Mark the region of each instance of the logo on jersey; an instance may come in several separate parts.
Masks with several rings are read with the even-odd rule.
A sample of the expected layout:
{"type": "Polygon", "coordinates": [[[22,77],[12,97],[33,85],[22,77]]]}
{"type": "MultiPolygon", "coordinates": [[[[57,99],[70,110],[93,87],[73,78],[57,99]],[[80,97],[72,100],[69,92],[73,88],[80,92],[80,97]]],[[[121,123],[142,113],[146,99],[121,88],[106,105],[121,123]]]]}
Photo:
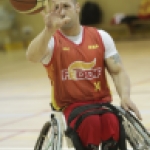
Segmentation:
{"type": "Polygon", "coordinates": [[[101,67],[94,68],[96,64],[96,57],[93,61],[89,62],[80,61],[76,61],[70,64],[68,68],[69,69],[66,69],[62,70],[62,80],[91,80],[97,78],[99,78],[101,74],[101,67]]]}
{"type": "Polygon", "coordinates": [[[62,50],[67,51],[71,50],[70,49],[69,47],[63,47],[62,50]]]}
{"type": "Polygon", "coordinates": [[[99,48],[99,45],[97,44],[93,45],[89,45],[88,48],[89,50],[93,50],[99,48]]]}

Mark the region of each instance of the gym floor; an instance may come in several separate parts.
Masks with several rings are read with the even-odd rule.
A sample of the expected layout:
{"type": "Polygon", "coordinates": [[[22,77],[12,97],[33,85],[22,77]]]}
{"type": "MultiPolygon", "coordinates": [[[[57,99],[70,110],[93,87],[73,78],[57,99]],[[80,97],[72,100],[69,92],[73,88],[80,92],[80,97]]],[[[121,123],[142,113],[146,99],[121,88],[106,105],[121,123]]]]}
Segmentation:
{"type": "MultiPolygon", "coordinates": [[[[50,83],[47,77],[46,71],[42,65],[29,62],[25,56],[25,50],[14,50],[7,52],[0,52],[0,150],[33,150],[34,145],[39,134],[39,132],[45,122],[49,119],[50,109],[49,105],[50,99],[50,83]]],[[[131,98],[137,105],[141,113],[143,118],[142,122],[149,131],[150,129],[150,102],[150,71],[149,67],[150,61],[150,44],[149,40],[144,41],[119,41],[115,43],[122,59],[125,67],[131,80],[131,98]]],[[[114,100],[114,105],[119,105],[119,97],[118,97],[110,77],[108,77],[109,83],[113,94],[114,100]]]]}

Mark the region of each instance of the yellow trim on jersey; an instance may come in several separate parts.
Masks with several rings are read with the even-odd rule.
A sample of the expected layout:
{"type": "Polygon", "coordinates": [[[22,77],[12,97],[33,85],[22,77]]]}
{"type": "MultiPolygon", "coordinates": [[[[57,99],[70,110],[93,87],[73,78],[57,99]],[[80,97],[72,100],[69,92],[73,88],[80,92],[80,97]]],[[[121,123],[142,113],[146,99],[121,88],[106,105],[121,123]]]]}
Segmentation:
{"type": "Polygon", "coordinates": [[[51,86],[51,100],[52,106],[55,108],[53,109],[60,110],[60,107],[58,106],[54,97],[54,86],[51,86]]]}

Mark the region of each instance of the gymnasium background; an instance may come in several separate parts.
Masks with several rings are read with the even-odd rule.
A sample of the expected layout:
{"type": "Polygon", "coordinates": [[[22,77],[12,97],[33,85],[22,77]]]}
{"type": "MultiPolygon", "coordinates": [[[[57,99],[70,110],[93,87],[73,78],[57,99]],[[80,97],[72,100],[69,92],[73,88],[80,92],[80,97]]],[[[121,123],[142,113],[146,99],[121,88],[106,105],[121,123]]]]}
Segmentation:
{"type": "MultiPolygon", "coordinates": [[[[3,49],[7,50],[12,49],[18,49],[22,47],[20,46],[24,46],[26,47],[28,43],[31,39],[41,31],[43,27],[43,22],[42,18],[39,14],[35,15],[30,15],[20,14],[15,11],[14,10],[11,6],[8,0],[0,0],[0,10],[3,9],[8,13],[8,17],[5,17],[5,21],[8,22],[8,20],[12,20],[12,24],[7,29],[5,26],[4,30],[2,27],[0,30],[0,48],[3,49]]],[[[141,0],[110,0],[92,0],[87,2],[95,3],[99,6],[102,13],[102,20],[100,23],[93,25],[99,28],[101,28],[109,32],[116,40],[119,39],[129,38],[131,34],[128,26],[124,24],[118,25],[114,25],[112,26],[111,22],[113,18],[116,14],[121,15],[135,15],[135,16],[139,14],[139,11],[141,0]]],[[[81,7],[85,4],[86,0],[79,0],[81,7]]],[[[3,17],[1,13],[0,20],[0,24],[4,24],[3,17]]],[[[143,31],[140,33],[143,34],[143,31]]],[[[144,0],[142,1],[146,1],[148,0],[144,0]]]]}

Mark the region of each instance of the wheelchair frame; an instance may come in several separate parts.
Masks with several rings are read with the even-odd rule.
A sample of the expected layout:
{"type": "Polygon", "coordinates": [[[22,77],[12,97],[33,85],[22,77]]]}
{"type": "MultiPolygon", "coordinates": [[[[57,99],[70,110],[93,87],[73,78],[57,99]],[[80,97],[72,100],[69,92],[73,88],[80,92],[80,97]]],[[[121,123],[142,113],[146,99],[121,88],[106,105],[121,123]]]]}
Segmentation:
{"type": "Polygon", "coordinates": [[[50,119],[50,121],[47,121],[42,128],[42,129],[35,145],[34,150],[61,150],[62,146],[62,131],[61,124],[59,120],[59,119],[56,118],[54,114],[51,114],[50,119]]]}
{"type": "MultiPolygon", "coordinates": [[[[138,119],[130,112],[126,112],[123,108],[119,107],[115,107],[119,110],[119,112],[123,119],[123,123],[125,130],[127,142],[129,143],[133,150],[150,150],[150,135],[149,133],[138,119]]],[[[50,121],[47,121],[44,125],[42,129],[35,145],[34,150],[62,150],[62,140],[63,130],[66,130],[66,125],[65,120],[63,120],[64,126],[64,128],[63,129],[60,120],[53,114],[51,114],[50,121]]]]}

